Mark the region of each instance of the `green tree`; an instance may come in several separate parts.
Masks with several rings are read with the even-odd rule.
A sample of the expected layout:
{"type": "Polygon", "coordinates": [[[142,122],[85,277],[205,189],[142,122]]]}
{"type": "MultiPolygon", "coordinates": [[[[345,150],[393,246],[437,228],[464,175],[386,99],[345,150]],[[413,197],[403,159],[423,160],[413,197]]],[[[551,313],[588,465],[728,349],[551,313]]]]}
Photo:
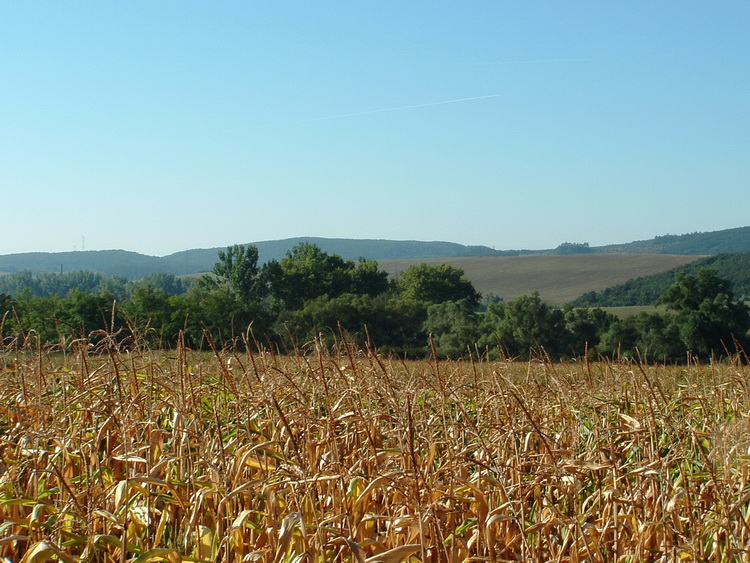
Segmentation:
{"type": "MultiPolygon", "coordinates": [[[[479,334],[479,317],[474,311],[470,302],[465,300],[432,304],[427,309],[427,317],[422,326],[423,331],[432,336],[438,354],[443,357],[461,357],[478,342],[479,334]]],[[[427,354],[432,353],[428,346],[427,354]]]]}
{"type": "Polygon", "coordinates": [[[0,343],[4,341],[6,335],[10,335],[11,333],[14,319],[13,318],[14,302],[10,295],[2,293],[0,293],[0,343]]]}
{"type": "Polygon", "coordinates": [[[571,337],[569,352],[575,357],[581,357],[589,350],[593,351],[599,345],[602,335],[608,331],[611,325],[618,321],[615,316],[599,308],[578,307],[566,306],[563,310],[566,328],[571,337]]]}
{"type": "Polygon", "coordinates": [[[143,284],[135,286],[129,300],[124,306],[129,319],[141,332],[150,344],[160,347],[166,347],[174,344],[178,331],[183,327],[174,323],[174,315],[175,309],[168,293],[149,284],[143,284]]]}
{"type": "Polygon", "coordinates": [[[324,296],[334,298],[347,293],[358,295],[378,295],[388,289],[388,276],[386,272],[379,269],[375,261],[361,260],[358,265],[337,255],[330,255],[314,244],[300,243],[290,250],[281,261],[272,260],[265,266],[266,278],[278,309],[301,310],[307,301],[324,296]]]}
{"type": "Polygon", "coordinates": [[[512,301],[490,304],[482,320],[481,329],[483,336],[479,343],[483,346],[494,346],[498,340],[506,352],[512,356],[526,357],[535,352],[544,352],[554,358],[569,352],[572,336],[566,325],[564,312],[560,309],[551,307],[542,301],[537,291],[529,295],[524,295],[512,301]]]}
{"type": "Polygon", "coordinates": [[[473,309],[477,309],[482,295],[476,290],[471,282],[466,278],[462,269],[446,264],[433,265],[427,264],[411,265],[397,278],[396,289],[403,298],[434,304],[450,301],[464,301],[473,309]]]}
{"type": "Polygon", "coordinates": [[[386,353],[407,357],[420,357],[424,356],[427,335],[424,331],[424,322],[427,317],[427,308],[424,302],[394,297],[385,298],[381,296],[384,301],[384,307],[382,315],[378,323],[372,323],[370,334],[373,341],[379,349],[386,353]]]}
{"type": "Polygon", "coordinates": [[[698,357],[707,358],[714,354],[723,354],[726,350],[734,351],[736,342],[744,347],[747,343],[747,333],[750,328],[750,310],[744,303],[736,302],[728,281],[719,277],[715,269],[701,269],[694,275],[683,275],[659,298],[659,303],[666,305],[667,309],[673,311],[672,322],[676,327],[688,352],[698,357]]]}
{"type": "Polygon", "coordinates": [[[385,293],[374,296],[346,293],[334,298],[325,295],[306,301],[302,308],[295,311],[285,310],[280,313],[274,326],[277,336],[290,351],[296,345],[301,346],[312,339],[321,337],[329,346],[339,339],[339,324],[344,331],[347,338],[361,348],[369,345],[385,354],[413,357],[424,356],[426,337],[421,326],[426,317],[426,310],[423,303],[396,299],[385,293]]]}
{"type": "Polygon", "coordinates": [[[137,288],[148,286],[158,291],[163,291],[169,295],[184,295],[190,289],[191,283],[170,273],[153,273],[134,281],[128,282],[127,287],[128,291],[132,294],[137,288]]]}
{"type": "Polygon", "coordinates": [[[327,344],[333,344],[339,337],[339,325],[358,345],[363,346],[366,342],[366,328],[371,321],[377,322],[379,305],[374,298],[368,295],[358,295],[346,293],[331,299],[326,295],[307,300],[302,308],[287,315],[283,315],[280,320],[286,325],[277,327],[277,331],[285,337],[290,331],[298,345],[320,335],[327,344]]]}
{"type": "Polygon", "coordinates": [[[266,265],[267,276],[272,294],[281,308],[292,310],[301,309],[306,301],[325,295],[332,297],[342,294],[348,285],[347,265],[340,256],[327,254],[316,245],[308,243],[300,243],[287,252],[285,257],[279,261],[273,260],[266,265]]]}
{"type": "Polygon", "coordinates": [[[27,290],[15,299],[14,313],[11,323],[14,333],[21,336],[32,334],[36,336],[41,344],[52,344],[59,341],[58,324],[56,320],[56,315],[62,299],[56,296],[48,297],[39,297],[31,296],[31,291],[27,290]]]}
{"type": "Polygon", "coordinates": [[[39,279],[32,274],[32,272],[24,270],[25,271],[16,272],[11,274],[0,276],[0,292],[9,294],[13,297],[19,297],[26,293],[28,297],[39,296],[43,295],[40,286],[39,279]]]}
{"type": "MultiPolygon", "coordinates": [[[[126,323],[116,304],[114,297],[109,294],[97,295],[77,290],[73,290],[66,298],[59,299],[53,315],[54,320],[61,337],[70,339],[81,338],[91,338],[98,341],[102,335],[91,334],[99,331],[110,334],[117,333],[126,328],[126,323]]],[[[123,339],[127,335],[122,335],[123,339]]]]}
{"type": "Polygon", "coordinates": [[[350,283],[349,292],[361,295],[377,296],[389,290],[390,286],[388,272],[381,269],[376,261],[360,258],[356,267],[347,269],[350,277],[350,283]]]}
{"type": "Polygon", "coordinates": [[[656,313],[641,312],[610,324],[608,329],[602,336],[599,351],[606,356],[631,358],[650,359],[660,361],[673,361],[682,359],[685,353],[685,349],[676,326],[670,322],[669,317],[656,313]]]}
{"type": "Polygon", "coordinates": [[[601,337],[599,350],[603,355],[618,358],[630,358],[638,356],[641,340],[641,335],[634,318],[628,316],[628,318],[614,322],[610,325],[608,329],[601,337]]]}
{"type": "Polygon", "coordinates": [[[212,270],[213,276],[207,275],[200,278],[199,283],[204,289],[212,290],[224,287],[238,298],[245,301],[261,301],[265,296],[267,292],[264,278],[261,274],[262,270],[258,265],[258,249],[254,246],[245,247],[241,245],[234,245],[218,252],[218,259],[212,270]]]}

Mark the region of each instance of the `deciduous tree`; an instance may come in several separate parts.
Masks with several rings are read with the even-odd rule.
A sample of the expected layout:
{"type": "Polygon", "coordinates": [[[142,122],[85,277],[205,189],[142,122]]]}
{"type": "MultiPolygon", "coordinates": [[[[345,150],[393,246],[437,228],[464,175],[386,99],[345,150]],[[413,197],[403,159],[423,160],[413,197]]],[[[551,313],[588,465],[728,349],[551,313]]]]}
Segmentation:
{"type": "Polygon", "coordinates": [[[401,274],[396,283],[397,290],[403,298],[434,304],[450,301],[464,301],[473,309],[477,308],[482,295],[476,290],[471,282],[466,278],[462,269],[446,264],[433,265],[427,264],[411,265],[401,274]]]}
{"type": "Polygon", "coordinates": [[[689,352],[704,359],[716,353],[721,354],[728,350],[734,352],[736,342],[743,346],[747,344],[747,333],[750,328],[750,311],[744,303],[736,302],[728,281],[720,278],[714,269],[701,269],[694,275],[683,275],[664,293],[659,302],[675,313],[671,321],[677,328],[684,345],[689,352]]]}

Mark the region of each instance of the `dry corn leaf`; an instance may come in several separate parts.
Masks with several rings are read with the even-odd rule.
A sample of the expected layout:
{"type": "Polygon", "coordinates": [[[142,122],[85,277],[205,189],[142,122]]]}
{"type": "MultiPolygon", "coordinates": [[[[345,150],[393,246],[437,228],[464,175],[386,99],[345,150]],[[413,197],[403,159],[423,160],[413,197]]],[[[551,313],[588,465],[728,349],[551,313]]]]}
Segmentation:
{"type": "Polygon", "coordinates": [[[123,504],[128,501],[129,487],[129,483],[127,479],[124,479],[119,482],[115,488],[114,493],[114,507],[117,512],[123,504]]]}
{"type": "Polygon", "coordinates": [[[353,559],[358,563],[366,563],[366,553],[363,547],[356,542],[348,538],[343,538],[346,543],[349,547],[352,553],[353,559]]]}
{"type": "Polygon", "coordinates": [[[562,467],[565,469],[584,470],[591,471],[598,471],[611,468],[610,464],[597,463],[592,461],[580,459],[569,459],[562,462],[562,467]]]}
{"type": "Polygon", "coordinates": [[[687,494],[685,490],[680,490],[671,498],[666,507],[666,511],[670,513],[675,511],[679,505],[685,505],[687,502],[687,494]]]}
{"type": "Polygon", "coordinates": [[[132,563],[145,563],[155,561],[166,561],[169,563],[181,563],[183,559],[179,552],[173,549],[161,548],[157,548],[155,549],[149,550],[141,554],[136,558],[132,560],[132,563]]]}
{"type": "Polygon", "coordinates": [[[618,417],[624,421],[628,427],[634,430],[641,430],[642,426],[641,422],[631,416],[624,413],[618,413],[618,417]]]}
{"type": "Polygon", "coordinates": [[[279,543],[276,555],[274,561],[281,561],[287,552],[290,546],[294,530],[298,525],[304,530],[304,525],[302,519],[302,514],[299,512],[289,513],[283,520],[279,532],[279,543]]]}
{"type": "Polygon", "coordinates": [[[103,509],[98,509],[94,511],[94,514],[102,517],[110,522],[116,526],[121,528],[124,524],[115,515],[108,511],[103,509]]]}
{"type": "Polygon", "coordinates": [[[185,504],[178,493],[175,486],[161,479],[148,476],[136,476],[129,479],[130,483],[144,483],[164,488],[170,491],[184,510],[185,504]]]}
{"type": "Polygon", "coordinates": [[[474,492],[474,496],[477,507],[477,514],[480,524],[483,524],[486,520],[489,510],[489,509],[485,494],[473,483],[461,477],[456,477],[457,481],[463,484],[474,492]]]}
{"type": "Polygon", "coordinates": [[[366,559],[366,563],[399,563],[421,549],[421,544],[407,544],[409,545],[400,546],[381,553],[370,557],[366,559]]]}
{"type": "Polygon", "coordinates": [[[505,521],[510,520],[515,521],[514,517],[510,515],[502,513],[495,513],[488,517],[485,526],[489,528],[493,524],[497,522],[505,521]]]}
{"type": "Polygon", "coordinates": [[[67,563],[73,563],[77,560],[66,553],[56,545],[45,540],[36,543],[29,549],[21,560],[21,563],[43,563],[52,559],[56,558],[67,563]]]}
{"type": "Polygon", "coordinates": [[[394,471],[388,473],[384,475],[379,476],[369,483],[359,495],[354,503],[357,504],[363,502],[372,491],[375,487],[385,482],[391,482],[395,480],[395,478],[404,475],[404,471],[394,471]]]}
{"type": "Polygon", "coordinates": [[[198,559],[213,560],[214,556],[215,538],[215,534],[213,530],[206,526],[202,525],[195,531],[196,539],[197,555],[198,559]]]}

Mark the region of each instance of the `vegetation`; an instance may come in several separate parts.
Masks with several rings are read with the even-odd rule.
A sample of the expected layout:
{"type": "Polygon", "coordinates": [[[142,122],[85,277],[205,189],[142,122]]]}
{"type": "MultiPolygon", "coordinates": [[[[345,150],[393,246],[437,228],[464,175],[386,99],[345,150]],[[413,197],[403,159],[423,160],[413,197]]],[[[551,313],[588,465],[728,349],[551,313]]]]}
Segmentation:
{"type": "MultiPolygon", "coordinates": [[[[0,255],[0,272],[15,273],[28,270],[33,273],[59,273],[62,267],[65,272],[79,270],[94,271],[108,277],[117,275],[132,279],[155,273],[168,273],[176,275],[198,274],[211,271],[219,248],[186,250],[162,257],[149,256],[120,250],[86,251],[54,253],[39,252],[5,255],[0,255]]],[[[330,254],[336,254],[350,260],[355,260],[361,256],[368,256],[379,260],[396,259],[472,256],[496,256],[507,254],[484,246],[469,246],[446,242],[335,239],[308,237],[258,242],[248,246],[257,247],[260,263],[283,259],[288,251],[301,244],[314,244],[330,254]]]]}
{"type": "MultiPolygon", "coordinates": [[[[212,273],[201,278],[187,292],[174,276],[164,275],[135,282],[83,273],[39,276],[33,286],[0,299],[3,337],[8,338],[34,331],[45,345],[67,345],[79,339],[95,339],[91,334],[116,333],[125,345],[138,334],[153,348],[175,348],[181,339],[192,348],[206,349],[240,342],[250,326],[261,343],[289,354],[315,340],[331,344],[344,333],[358,348],[377,347],[384,353],[412,358],[430,356],[457,358],[471,352],[480,355],[500,353],[512,358],[528,358],[540,354],[553,359],[604,356],[647,357],[671,362],[730,355],[746,347],[750,318],[747,306],[736,302],[728,283],[711,270],[698,270],[697,276],[684,275],[660,297],[667,313],[643,313],[620,320],[598,308],[552,307],[536,292],[508,301],[489,296],[484,301],[461,269],[447,264],[413,264],[394,280],[371,259],[356,262],[328,254],[315,245],[303,243],[291,249],[283,259],[259,266],[257,248],[234,246],[220,252],[212,273]],[[84,284],[86,290],[74,289],[60,295],[75,279],[84,284]]],[[[22,274],[13,281],[28,279],[22,274]]]]}
{"type": "Polygon", "coordinates": [[[750,296],[750,254],[721,254],[700,259],[664,272],[629,280],[623,284],[607,288],[599,292],[588,292],[572,302],[573,306],[590,306],[607,307],[652,305],[682,275],[690,274],[695,275],[699,270],[707,268],[715,270],[719,276],[727,280],[742,301],[750,296]]]}
{"type": "Polygon", "coordinates": [[[43,273],[35,275],[29,271],[25,271],[0,277],[0,292],[13,296],[42,297],[64,297],[75,290],[87,293],[102,294],[108,293],[121,300],[132,295],[135,290],[142,287],[150,287],[156,290],[163,291],[170,295],[185,294],[191,285],[190,281],[177,277],[172,274],[150,274],[134,281],[129,281],[121,276],[115,276],[108,278],[98,273],[82,270],[62,274],[54,273],[43,273]]]}
{"type": "Polygon", "coordinates": [[[559,245],[555,250],[555,254],[565,255],[568,254],[587,254],[591,252],[591,248],[588,243],[574,243],[566,242],[559,245]]]}
{"type": "Polygon", "coordinates": [[[703,233],[699,232],[681,235],[670,235],[658,236],[653,239],[622,244],[610,245],[596,248],[596,252],[622,253],[624,252],[631,253],[679,254],[688,255],[711,255],[725,253],[745,253],[750,252],[750,226],[703,233]]]}
{"type": "MultiPolygon", "coordinates": [[[[329,254],[336,254],[347,260],[355,260],[363,255],[381,261],[417,259],[421,260],[438,258],[449,262],[460,257],[513,257],[525,255],[646,254],[707,256],[724,253],[750,253],[750,226],[735,229],[683,235],[666,235],[643,241],[590,248],[588,243],[564,242],[554,249],[540,250],[498,250],[484,246],[468,246],[447,242],[339,239],[305,237],[252,243],[258,250],[260,264],[282,259],[291,248],[303,243],[313,244],[329,254]]],[[[42,252],[0,255],[0,273],[13,273],[28,271],[34,273],[85,270],[96,272],[108,277],[117,275],[132,279],[155,273],[167,273],[178,275],[204,273],[211,270],[219,248],[207,249],[189,249],[162,257],[149,256],[122,250],[50,253],[42,252]]],[[[482,291],[495,291],[484,287],[482,291]]]]}
{"type": "Polygon", "coordinates": [[[278,356],[273,349],[248,345],[203,353],[188,349],[181,338],[172,354],[149,350],[146,341],[136,336],[127,351],[119,348],[116,332],[47,351],[34,332],[5,341],[0,354],[0,552],[3,561],[132,562],[165,561],[357,562],[566,561],[725,561],[745,559],[750,538],[749,426],[750,379],[745,362],[667,368],[636,362],[553,364],[541,359],[521,363],[473,358],[464,362],[390,360],[339,339],[331,350],[317,341],[292,356],[278,356]]]}
{"type": "Polygon", "coordinates": [[[80,275],[91,289],[62,291],[73,279],[49,280],[13,295],[0,294],[0,556],[5,561],[130,562],[168,561],[375,562],[736,560],[745,557],[750,535],[750,488],[747,446],[750,442],[747,340],[750,311],[735,299],[728,281],[709,268],[681,276],[659,297],[663,312],[618,319],[598,308],[551,307],[537,292],[508,301],[480,295],[461,270],[450,265],[413,265],[394,281],[372,260],[351,261],[302,243],[282,259],[259,266],[257,249],[234,246],[220,254],[213,270],[186,290],[172,275],[134,282],[80,275]]]}

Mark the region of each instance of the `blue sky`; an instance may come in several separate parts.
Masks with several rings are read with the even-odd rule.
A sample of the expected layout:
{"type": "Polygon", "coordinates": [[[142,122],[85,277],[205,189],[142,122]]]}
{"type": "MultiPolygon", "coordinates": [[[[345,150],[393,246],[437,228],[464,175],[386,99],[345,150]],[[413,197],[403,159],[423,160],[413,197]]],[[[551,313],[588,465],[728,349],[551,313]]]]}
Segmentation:
{"type": "Polygon", "coordinates": [[[597,245],[750,225],[750,2],[587,2],[297,1],[29,1],[0,3],[0,189],[3,196],[0,254],[40,251],[91,250],[119,248],[156,255],[197,248],[301,236],[448,241],[506,249],[554,247],[565,241],[597,245]]]}

